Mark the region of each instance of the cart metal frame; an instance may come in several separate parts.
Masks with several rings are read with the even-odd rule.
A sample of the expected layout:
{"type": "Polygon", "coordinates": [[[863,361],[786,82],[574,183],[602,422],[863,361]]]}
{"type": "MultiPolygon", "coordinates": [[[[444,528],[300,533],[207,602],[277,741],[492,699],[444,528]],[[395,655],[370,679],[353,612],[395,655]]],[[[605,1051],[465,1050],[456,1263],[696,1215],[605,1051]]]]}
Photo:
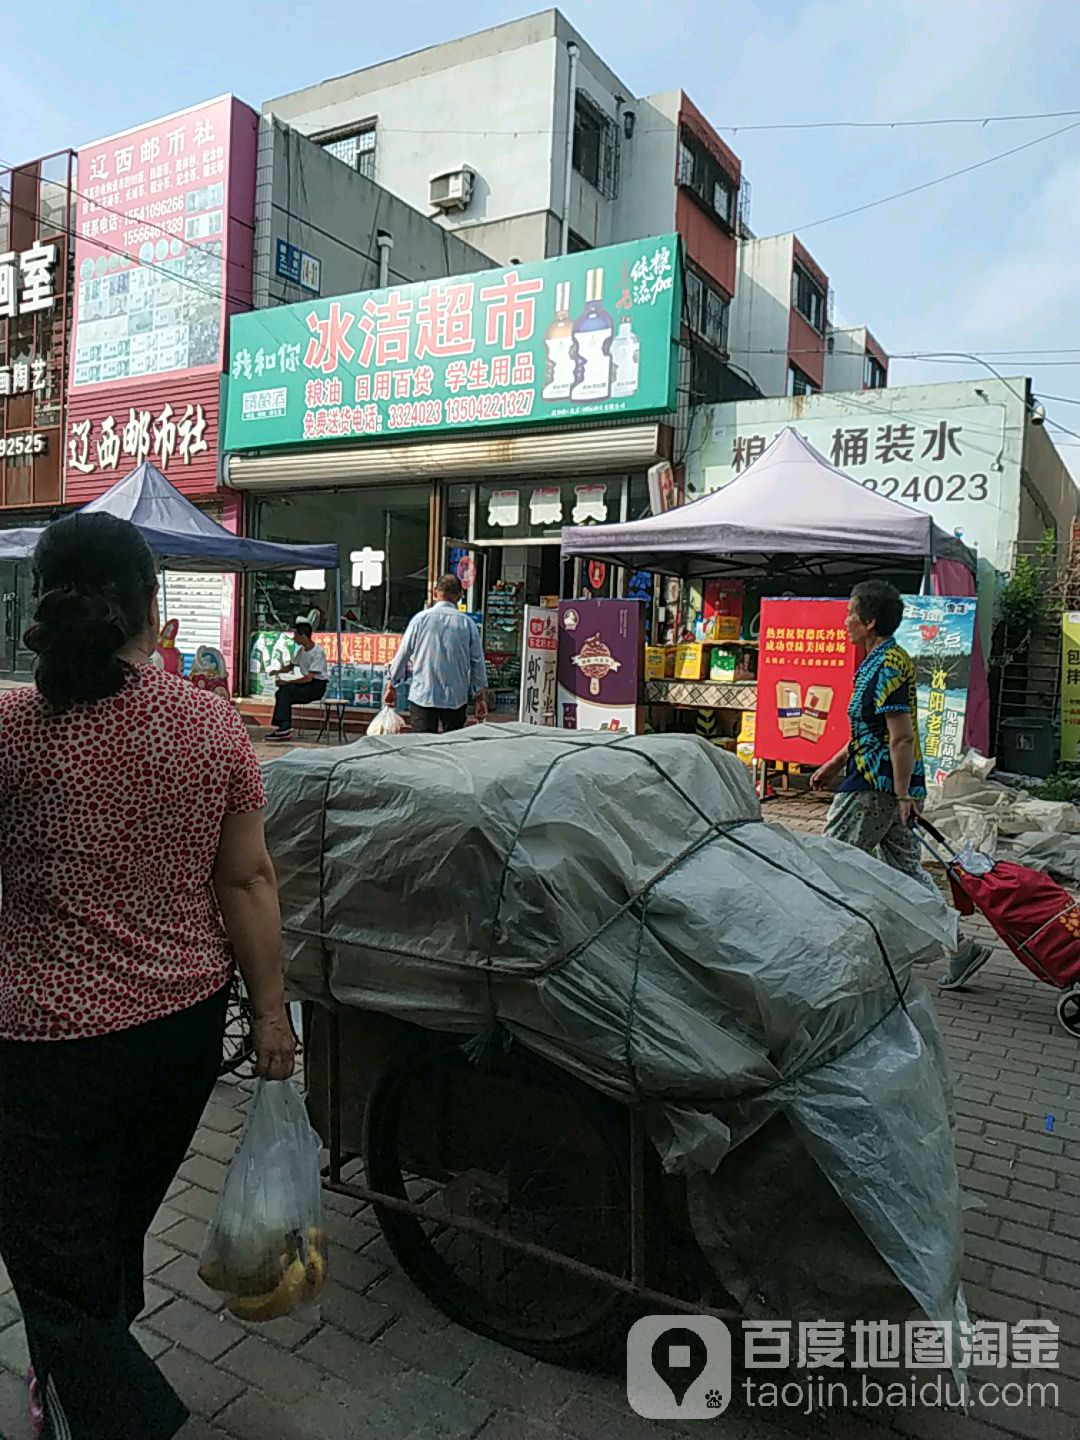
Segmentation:
{"type": "MultiPolygon", "coordinates": [[[[640,1300],[683,1313],[711,1315],[723,1320],[739,1322],[742,1312],[712,1307],[649,1286],[646,1282],[648,1259],[646,1240],[645,1153],[648,1142],[639,1111],[628,1106],[629,1132],[630,1270],[629,1278],[587,1264],[541,1245],[519,1240],[485,1221],[463,1216],[440,1216],[440,1223],[494,1242],[506,1248],[640,1300]]],[[[430,1212],[422,1205],[380,1192],[343,1177],[343,1167],[358,1156],[345,1152],[342,1142],[342,1106],[340,1020],[336,1011],[330,1014],[328,1085],[329,1117],[329,1164],[323,1187],[334,1193],[421,1219],[430,1219],[430,1212]]]]}

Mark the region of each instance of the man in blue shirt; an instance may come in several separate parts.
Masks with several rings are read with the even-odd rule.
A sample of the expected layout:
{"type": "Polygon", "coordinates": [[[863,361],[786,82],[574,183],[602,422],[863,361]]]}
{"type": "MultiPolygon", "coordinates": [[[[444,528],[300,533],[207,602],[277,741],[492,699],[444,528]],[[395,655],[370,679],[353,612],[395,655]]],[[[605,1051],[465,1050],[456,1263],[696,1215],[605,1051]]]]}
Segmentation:
{"type": "Polygon", "coordinates": [[[487,677],[479,629],[473,620],[457,608],[463,589],[455,575],[447,574],[436,583],[434,605],[412,618],[389,671],[384,703],[392,706],[396,700],[396,687],[407,675],[411,676],[409,698],[412,731],[432,734],[459,730],[465,726],[468,703],[475,698],[476,719],[483,720],[487,713],[485,694],[487,677]]]}

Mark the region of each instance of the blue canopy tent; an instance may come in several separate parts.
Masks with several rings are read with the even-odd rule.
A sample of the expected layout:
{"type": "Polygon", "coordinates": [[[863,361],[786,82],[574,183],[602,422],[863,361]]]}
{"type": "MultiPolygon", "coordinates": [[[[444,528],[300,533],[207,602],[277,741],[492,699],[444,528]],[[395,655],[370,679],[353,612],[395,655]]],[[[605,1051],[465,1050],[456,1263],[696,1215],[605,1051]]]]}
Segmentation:
{"type": "MultiPolygon", "coordinates": [[[[222,573],[298,570],[334,570],[336,579],[338,646],[337,672],[340,696],[342,657],[341,629],[342,595],[339,546],[335,545],[292,545],[256,540],[232,534],[185,498],[155,466],[145,461],[96,499],[82,507],[82,513],[104,512],[132,522],[142,533],[163,572],[169,568],[222,573]]],[[[45,527],[33,529],[0,530],[0,560],[29,560],[45,527]]]]}

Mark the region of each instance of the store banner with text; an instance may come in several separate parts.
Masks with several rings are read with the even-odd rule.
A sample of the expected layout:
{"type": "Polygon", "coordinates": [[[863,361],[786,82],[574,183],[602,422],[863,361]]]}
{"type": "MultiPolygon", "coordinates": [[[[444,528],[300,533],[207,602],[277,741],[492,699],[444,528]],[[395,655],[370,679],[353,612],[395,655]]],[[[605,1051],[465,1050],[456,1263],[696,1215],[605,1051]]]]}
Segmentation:
{"type": "Polygon", "coordinates": [[[852,413],[808,416],[793,409],[790,416],[770,421],[735,420],[736,406],[717,406],[724,418],[712,427],[703,461],[703,483],[692,496],[726,486],[753,464],[786,426],[791,426],[827,460],[866,488],[930,515],[947,533],[954,534],[992,560],[1017,476],[996,463],[1006,438],[1006,408],[997,404],[900,411],[877,409],[861,396],[852,413]]]}
{"type": "Polygon", "coordinates": [[[254,111],[229,95],[80,148],[77,166],[79,186],[75,219],[75,273],[66,444],[66,501],[84,504],[143,461],[151,460],[188,496],[211,495],[217,490],[221,372],[225,356],[227,315],[251,302],[254,204],[253,187],[258,121],[254,111]]]}
{"type": "Polygon", "coordinates": [[[637,733],[639,690],[643,660],[643,604],[639,601],[590,599],[560,602],[557,660],[557,723],[560,728],[637,733]]]}
{"type": "Polygon", "coordinates": [[[232,317],[225,445],[229,450],[487,427],[656,414],[674,410],[682,284],[679,237],[668,235],[502,269],[267,309],[232,317]]]}
{"type": "Polygon", "coordinates": [[[857,656],[844,627],[848,601],[841,599],[765,598],[761,601],[755,751],[760,759],[817,767],[833,757],[849,739],[848,713],[857,656]]]}
{"type": "Polygon", "coordinates": [[[232,303],[249,304],[251,238],[239,241],[247,254],[232,255],[232,221],[252,223],[251,181],[230,192],[231,165],[240,131],[245,137],[244,157],[254,162],[254,114],[231,97],[223,97],[83,148],[79,151],[75,255],[77,282],[74,325],[72,389],[147,378],[155,375],[221,367],[225,318],[232,303]]]}
{"type": "Polygon", "coordinates": [[[556,674],[558,639],[558,612],[553,608],[527,606],[525,610],[523,651],[524,658],[519,718],[521,722],[550,726],[556,724],[556,674]]]}
{"type": "Polygon", "coordinates": [[[919,736],[928,780],[939,782],[959,764],[963,753],[963,740],[976,620],[977,600],[973,597],[924,596],[904,596],[904,616],[896,635],[897,642],[911,657],[915,668],[919,736]]]}
{"type": "Polygon", "coordinates": [[[1067,763],[1080,761],[1080,612],[1064,612],[1062,616],[1061,722],[1061,760],[1067,763]]]}

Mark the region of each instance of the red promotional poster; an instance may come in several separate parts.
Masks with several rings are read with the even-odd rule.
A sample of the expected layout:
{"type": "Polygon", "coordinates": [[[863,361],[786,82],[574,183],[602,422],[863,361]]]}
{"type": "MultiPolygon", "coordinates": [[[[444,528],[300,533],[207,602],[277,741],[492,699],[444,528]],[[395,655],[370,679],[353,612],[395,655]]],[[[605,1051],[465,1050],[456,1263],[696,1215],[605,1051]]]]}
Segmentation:
{"type": "Polygon", "coordinates": [[[760,759],[819,766],[836,754],[849,739],[848,710],[856,665],[856,653],[843,626],[848,602],[841,599],[767,599],[762,599],[758,672],[755,752],[760,759]]]}
{"type": "MultiPolygon", "coordinates": [[[[402,636],[395,633],[347,633],[342,636],[342,664],[347,665],[387,665],[393,660],[400,645],[402,636]]],[[[324,648],[328,663],[337,664],[337,632],[316,633],[313,638],[324,648]]]]}
{"type": "Polygon", "coordinates": [[[706,580],[703,587],[702,617],[705,622],[707,634],[717,641],[736,641],[741,633],[744,602],[744,580],[736,578],[706,580]]]}

